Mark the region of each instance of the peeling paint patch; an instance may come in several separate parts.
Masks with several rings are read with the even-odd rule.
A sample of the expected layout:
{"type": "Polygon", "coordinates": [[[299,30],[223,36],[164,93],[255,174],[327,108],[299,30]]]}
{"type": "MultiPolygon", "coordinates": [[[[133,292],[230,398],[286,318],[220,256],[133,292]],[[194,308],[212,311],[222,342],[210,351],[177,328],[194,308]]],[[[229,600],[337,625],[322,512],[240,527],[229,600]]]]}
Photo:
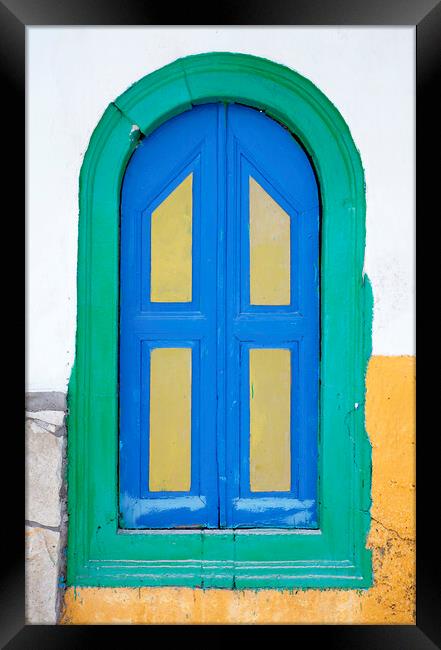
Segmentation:
{"type": "Polygon", "coordinates": [[[131,142],[137,142],[141,139],[142,135],[140,128],[135,124],[133,124],[130,131],[129,136],[131,142]]]}

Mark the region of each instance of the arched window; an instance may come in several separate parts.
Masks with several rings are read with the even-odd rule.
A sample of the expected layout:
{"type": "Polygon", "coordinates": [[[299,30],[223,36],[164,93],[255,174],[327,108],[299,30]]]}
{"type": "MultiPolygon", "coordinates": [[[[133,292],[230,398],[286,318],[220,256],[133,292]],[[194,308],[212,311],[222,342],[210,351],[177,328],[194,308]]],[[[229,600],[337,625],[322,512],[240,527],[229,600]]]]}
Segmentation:
{"type": "Polygon", "coordinates": [[[123,181],[121,209],[120,361],[120,491],[123,528],[170,528],[177,527],[226,528],[266,526],[316,528],[319,353],[319,194],[313,170],[304,151],[288,131],[260,111],[235,104],[205,104],[172,118],[139,144],[130,161],[123,181]]]}
{"type": "Polygon", "coordinates": [[[142,79],[108,107],[92,137],[81,172],[78,277],[78,314],[76,359],[69,389],[69,512],[68,583],[72,585],[173,585],[231,587],[367,587],[371,580],[370,552],[365,548],[370,502],[370,448],[364,428],[364,375],[370,350],[371,292],[363,272],[365,204],[363,170],[348,128],[334,106],[310,82],[291,70],[257,57],[226,53],[199,55],[182,59],[142,79]]]}

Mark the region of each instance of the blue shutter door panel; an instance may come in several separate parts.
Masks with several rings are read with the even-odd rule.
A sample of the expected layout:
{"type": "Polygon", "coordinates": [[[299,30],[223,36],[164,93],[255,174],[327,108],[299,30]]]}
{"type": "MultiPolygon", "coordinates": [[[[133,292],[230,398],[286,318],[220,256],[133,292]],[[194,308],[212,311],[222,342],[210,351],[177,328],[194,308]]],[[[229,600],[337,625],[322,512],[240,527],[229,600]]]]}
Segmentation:
{"type": "Polygon", "coordinates": [[[319,350],[319,209],[317,185],[309,160],[300,146],[286,129],[260,112],[240,106],[231,105],[228,112],[227,153],[228,178],[232,180],[229,188],[227,258],[228,293],[226,323],[227,383],[228,387],[226,436],[227,440],[228,493],[226,527],[316,527],[318,394],[319,350]],[[250,406],[248,381],[250,352],[252,348],[286,349],[291,351],[291,485],[288,491],[251,493],[249,476],[250,406]],[[270,306],[249,305],[249,179],[250,175],[290,216],[290,259],[291,265],[290,304],[270,306]]]}
{"type": "Polygon", "coordinates": [[[216,359],[217,351],[216,328],[217,166],[218,139],[217,130],[219,109],[214,104],[186,113],[170,120],[141,142],[130,160],[123,182],[121,206],[120,317],[120,494],[121,526],[129,528],[162,528],[189,526],[218,527],[218,488],[216,458],[216,359]],[[188,491],[149,491],[149,386],[152,349],[180,347],[191,348],[191,485],[188,491]],[[192,172],[192,289],[190,302],[152,302],[150,298],[151,244],[150,220],[155,209],[192,172]]]}
{"type": "Polygon", "coordinates": [[[121,207],[120,312],[120,525],[124,528],[231,528],[242,527],[317,528],[317,470],[319,359],[319,197],[314,173],[304,150],[284,127],[257,110],[238,105],[209,104],[196,107],[170,120],[140,142],[128,165],[123,182],[121,207]]]}

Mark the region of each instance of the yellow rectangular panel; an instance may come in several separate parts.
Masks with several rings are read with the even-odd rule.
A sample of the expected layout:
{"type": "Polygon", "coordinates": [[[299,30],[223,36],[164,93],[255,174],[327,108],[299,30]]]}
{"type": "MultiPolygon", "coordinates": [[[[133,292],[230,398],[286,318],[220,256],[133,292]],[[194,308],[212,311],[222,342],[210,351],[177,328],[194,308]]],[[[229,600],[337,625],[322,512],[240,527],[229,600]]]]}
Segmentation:
{"type": "Polygon", "coordinates": [[[152,213],[151,224],[151,302],[191,302],[192,298],[192,184],[193,174],[190,174],[152,213]]]}
{"type": "Polygon", "coordinates": [[[191,484],[191,415],[192,361],[191,348],[156,348],[151,351],[150,362],[150,430],[149,487],[150,491],[189,491],[191,484]]]}
{"type": "Polygon", "coordinates": [[[286,491],[291,490],[291,446],[290,442],[291,416],[291,354],[289,349],[249,349],[250,411],[250,488],[251,492],[286,491]]]}
{"type": "Polygon", "coordinates": [[[250,304],[257,305],[290,305],[290,217],[270,195],[250,176],[249,194],[250,244],[250,304]]]}

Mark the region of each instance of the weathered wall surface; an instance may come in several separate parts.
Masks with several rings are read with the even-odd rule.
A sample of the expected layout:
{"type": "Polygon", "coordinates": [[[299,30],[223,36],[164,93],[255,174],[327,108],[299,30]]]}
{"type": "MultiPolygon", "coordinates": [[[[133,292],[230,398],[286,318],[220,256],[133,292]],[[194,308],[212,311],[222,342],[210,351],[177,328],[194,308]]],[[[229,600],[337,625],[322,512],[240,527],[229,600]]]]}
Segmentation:
{"type": "Polygon", "coordinates": [[[66,512],[65,485],[66,429],[65,425],[66,399],[63,393],[35,393],[26,395],[25,447],[26,451],[26,473],[25,542],[26,562],[25,566],[26,596],[25,618],[27,623],[52,624],[57,623],[62,593],[59,583],[64,571],[62,550],[65,544],[67,519],[66,512]]]}
{"type": "Polygon", "coordinates": [[[374,586],[367,590],[323,590],[288,591],[268,590],[253,591],[211,590],[176,588],[85,588],[67,588],[62,622],[66,624],[126,623],[326,623],[415,624],[415,403],[415,357],[371,357],[367,375],[366,425],[372,446],[373,465],[372,488],[372,524],[367,544],[373,551],[374,586]]]}
{"type": "Polygon", "coordinates": [[[365,269],[371,281],[374,295],[373,354],[382,355],[414,354],[414,175],[415,27],[371,28],[300,27],[258,28],[77,28],[32,27],[27,29],[27,195],[28,269],[27,316],[28,322],[27,391],[66,391],[75,353],[77,236],[78,232],[78,180],[83,157],[94,129],[108,104],[139,79],[180,57],[201,52],[220,51],[241,52],[267,58],[292,68],[312,81],[339,110],[349,127],[365,170],[367,200],[365,269]]]}

